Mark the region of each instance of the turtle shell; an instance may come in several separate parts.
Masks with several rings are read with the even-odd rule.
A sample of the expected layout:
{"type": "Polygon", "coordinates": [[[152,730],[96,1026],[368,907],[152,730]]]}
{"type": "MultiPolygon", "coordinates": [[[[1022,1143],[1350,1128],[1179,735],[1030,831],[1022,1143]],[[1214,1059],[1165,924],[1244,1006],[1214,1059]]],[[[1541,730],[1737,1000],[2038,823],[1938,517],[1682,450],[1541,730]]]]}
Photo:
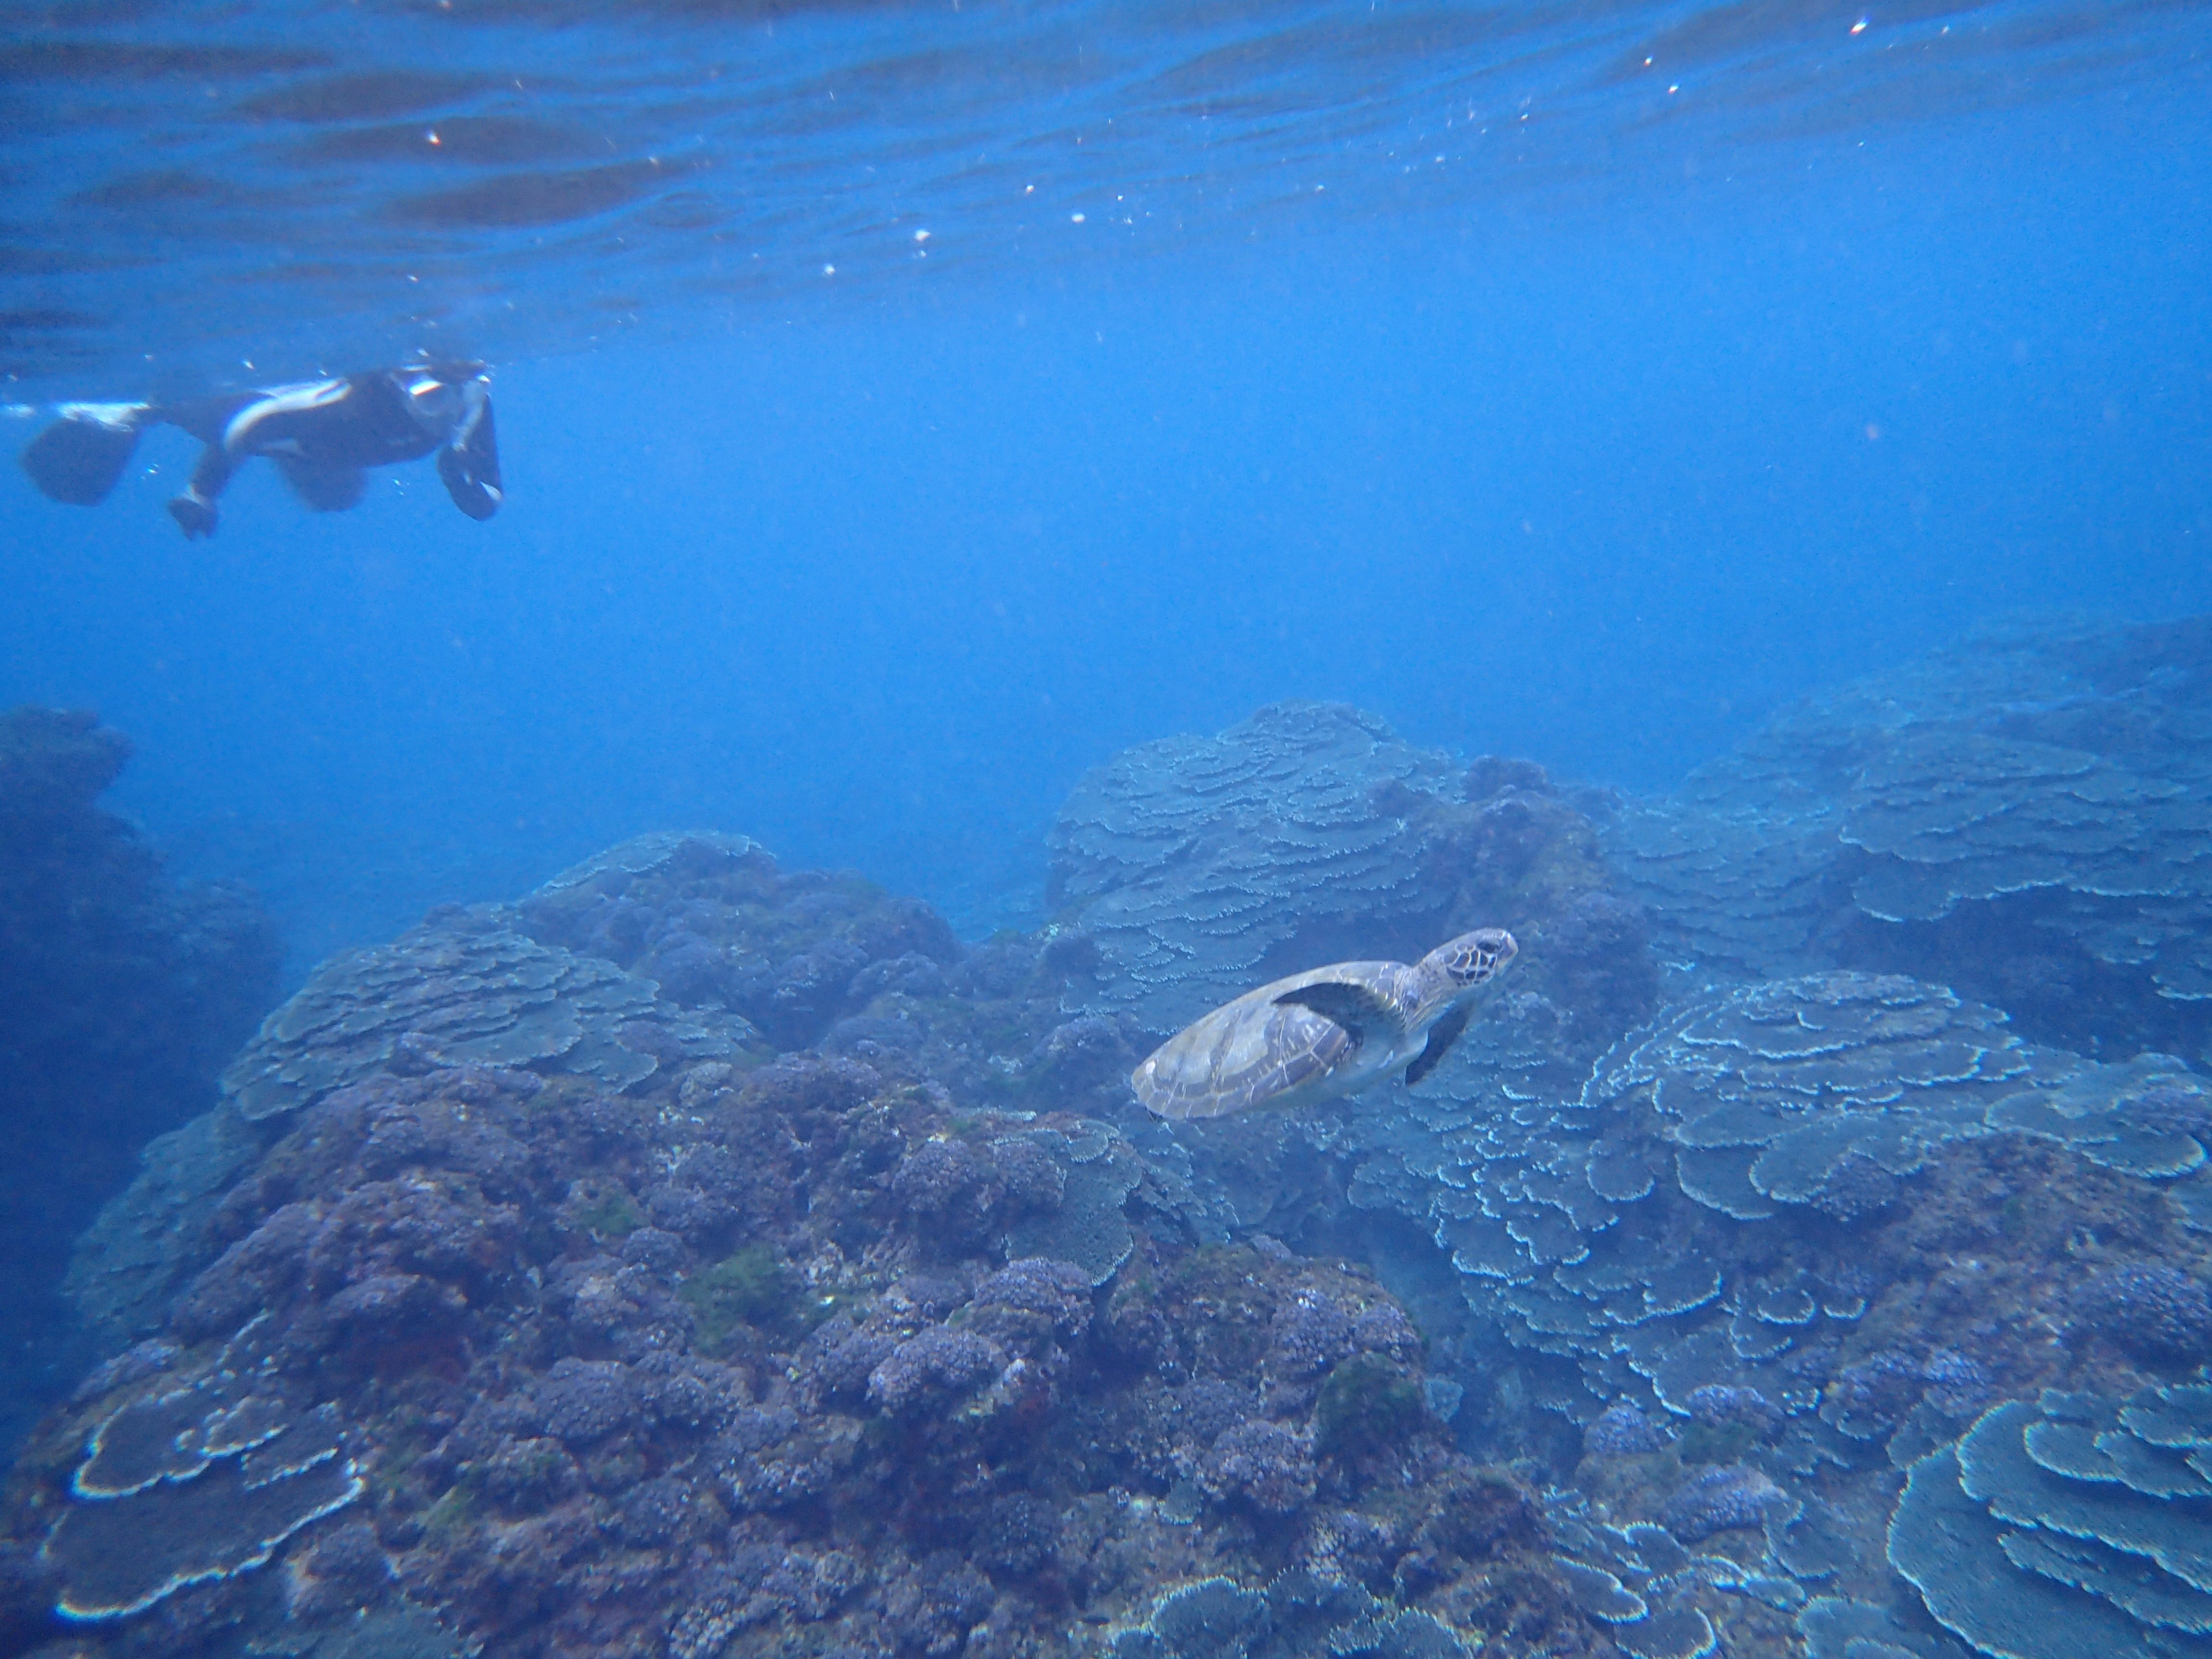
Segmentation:
{"type": "Polygon", "coordinates": [[[1160,1117],[1178,1121],[1218,1117],[1259,1107],[1290,1107],[1352,1091],[1386,1069],[1404,1035],[1411,1005],[1401,983],[1412,971],[1393,961],[1336,963],[1271,982],[1212,1011],[1163,1044],[1132,1073],[1132,1086],[1146,1108],[1160,1117]]]}

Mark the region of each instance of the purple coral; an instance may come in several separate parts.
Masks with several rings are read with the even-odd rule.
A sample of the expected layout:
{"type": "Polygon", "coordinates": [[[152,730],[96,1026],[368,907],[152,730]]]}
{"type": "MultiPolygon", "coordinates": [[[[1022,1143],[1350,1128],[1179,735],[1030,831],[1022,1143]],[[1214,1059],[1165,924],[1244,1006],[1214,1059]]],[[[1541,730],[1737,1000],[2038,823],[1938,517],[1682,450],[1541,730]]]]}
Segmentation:
{"type": "Polygon", "coordinates": [[[2130,1352],[2153,1359],[2200,1359],[2212,1348],[2212,1304],[2201,1281],[2175,1267],[2163,1264],[2136,1263],[2106,1269],[2092,1276],[2075,1291],[2071,1304],[2078,1322],[2130,1352]]]}
{"type": "Polygon", "coordinates": [[[1350,1336],[1356,1347],[1364,1352],[1386,1354],[1401,1360],[1410,1360],[1419,1354],[1423,1345],[1420,1334],[1401,1309],[1394,1303],[1378,1303],[1362,1310],[1353,1320],[1350,1336]]]}
{"type": "Polygon", "coordinates": [[[1609,1407],[1584,1430],[1584,1449],[1587,1455],[1602,1457],[1634,1455],[1660,1450],[1670,1443],[1668,1434],[1632,1402],[1620,1401],[1609,1407]]]}
{"type": "Polygon", "coordinates": [[[868,1394],[872,1373],[891,1357],[901,1340],[896,1331],[879,1325],[857,1325],[848,1316],[840,1315],[825,1322],[809,1342],[806,1371],[814,1389],[825,1400],[856,1401],[868,1394]]]}
{"type": "Polygon", "coordinates": [[[992,1201],[988,1169],[968,1146],[956,1139],[931,1139],[902,1159],[892,1178],[892,1191],[902,1210],[914,1221],[918,1233],[933,1243],[954,1250],[975,1236],[992,1201]]]}
{"type": "Polygon", "coordinates": [[[1036,1257],[1016,1260],[978,1285],[972,1298],[979,1322],[1006,1334],[1038,1328],[1071,1340],[1080,1336],[1091,1320],[1093,1291],[1089,1274],[1073,1263],[1036,1257]]]}
{"type": "Polygon", "coordinates": [[[1317,1471],[1310,1443],[1304,1437],[1281,1425],[1259,1419],[1237,1425],[1221,1433],[1200,1466],[1198,1483],[1211,1496],[1221,1502],[1242,1501],[1267,1514],[1290,1515],[1310,1502],[1316,1492],[1317,1471]]]}
{"type": "Polygon", "coordinates": [[[1341,1303],[1321,1291],[1301,1290],[1277,1311],[1271,1328],[1268,1365],[1277,1377],[1300,1378],[1320,1376],[1352,1352],[1354,1345],[1354,1320],[1341,1303]]]}
{"type": "Polygon", "coordinates": [[[1741,1425],[1764,1432],[1771,1429],[1780,1419],[1780,1411],[1756,1389],[1709,1382],[1692,1390],[1684,1402],[1690,1416],[1697,1421],[1717,1427],[1741,1425]]]}
{"type": "Polygon", "coordinates": [[[1034,1140],[1015,1135],[995,1142],[990,1150],[1009,1211],[1050,1212],[1060,1208],[1065,1195],[1066,1176],[1059,1164],[1034,1140]]]}
{"type": "Polygon", "coordinates": [[[1996,1392],[1996,1386],[1985,1368],[1968,1355],[1955,1350],[1945,1349],[1931,1354],[1923,1368],[1926,1401],[1950,1417],[1961,1419],[1976,1415],[1988,1406],[1996,1392]]]}
{"type": "Polygon", "coordinates": [[[653,1547],[667,1543],[681,1525],[692,1501],[689,1483],[676,1476],[662,1476],[639,1483],[623,1498],[614,1519],[615,1530],[624,1541],[636,1547],[653,1547]]]}
{"type": "Polygon", "coordinates": [[[937,1325],[902,1343],[872,1370],[868,1382],[868,1395],[888,1412],[906,1412],[948,1395],[962,1394],[999,1367],[1001,1357],[994,1345],[970,1331],[937,1325]]]}
{"type": "Polygon", "coordinates": [[[545,1431],[574,1449],[590,1446],[630,1425],[637,1415],[638,1402],[625,1366],[617,1362],[592,1362],[572,1358],[556,1361],[538,1384],[536,1394],[545,1431]]]}
{"type": "Polygon", "coordinates": [[[1724,1530],[1761,1526],[1770,1510],[1790,1501],[1785,1494],[1764,1473],[1743,1464],[1708,1468],[1683,1486],[1662,1509],[1659,1518],[1681,1540],[1694,1542],[1724,1530]]]}
{"type": "Polygon", "coordinates": [[[848,996],[854,1002],[864,1004],[880,995],[893,994],[921,998],[937,998],[945,994],[945,977],[940,964],[918,951],[909,951],[898,957],[872,962],[855,975],[848,988],[848,996]]]}
{"type": "Polygon", "coordinates": [[[1885,1348],[1840,1371],[1829,1385],[1821,1415],[1857,1437],[1865,1437],[1896,1424],[1920,1398],[1924,1384],[1922,1368],[1905,1353],[1885,1348]]]}
{"type": "Polygon", "coordinates": [[[892,1583],[883,1594],[886,1621],[905,1645],[920,1650],[928,1659],[946,1659],[962,1650],[970,1632],[988,1616],[995,1595],[988,1577],[950,1552],[940,1552],[918,1564],[915,1571],[892,1583]]]}
{"type": "Polygon", "coordinates": [[[1056,1554],[1060,1542],[1060,1521],[1050,1505],[1027,1493],[1013,1493],[994,1499],[987,1510],[978,1531],[975,1554],[991,1569],[1016,1577],[1033,1574],[1056,1554]]]}

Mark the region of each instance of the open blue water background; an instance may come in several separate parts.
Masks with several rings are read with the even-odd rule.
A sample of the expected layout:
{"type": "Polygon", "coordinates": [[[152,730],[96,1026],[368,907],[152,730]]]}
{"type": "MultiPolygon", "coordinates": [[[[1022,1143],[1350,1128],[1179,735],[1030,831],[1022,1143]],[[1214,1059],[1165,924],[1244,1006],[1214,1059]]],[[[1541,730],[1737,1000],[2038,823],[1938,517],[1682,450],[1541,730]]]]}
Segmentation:
{"type": "Polygon", "coordinates": [[[2065,606],[2150,618],[2212,610],[2212,7],[879,6],[819,12],[471,6],[11,8],[0,76],[11,102],[0,343],[27,440],[36,404],[387,362],[422,343],[492,356],[509,503],[487,526],[455,514],[426,466],[379,475],[359,511],[310,516],[261,468],[240,477],[213,543],[186,545],[160,508],[191,459],[180,434],[156,433],[105,507],[69,509],[0,479],[0,701],[95,706],[139,746],[117,796],[186,873],[244,875],[278,908],[296,974],[335,947],[388,937],[434,902],[508,896],[635,830],[699,824],[756,834],[792,864],[842,864],[942,904],[967,933],[1037,917],[1048,822],[1079,771],[1134,741],[1222,726],[1284,696],[1349,699],[1425,743],[1529,756],[1570,776],[1662,788],[1792,696],[1909,656],[1996,612],[2065,606]]]}

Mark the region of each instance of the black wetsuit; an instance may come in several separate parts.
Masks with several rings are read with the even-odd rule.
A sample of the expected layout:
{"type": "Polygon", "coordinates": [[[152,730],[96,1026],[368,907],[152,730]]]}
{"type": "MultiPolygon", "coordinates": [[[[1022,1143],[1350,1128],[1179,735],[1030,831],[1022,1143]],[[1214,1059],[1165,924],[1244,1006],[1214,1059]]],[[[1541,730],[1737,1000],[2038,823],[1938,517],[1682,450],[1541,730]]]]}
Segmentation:
{"type": "Polygon", "coordinates": [[[189,538],[211,535],[217,523],[216,501],[239,465],[257,455],[270,458],[300,499],[318,510],[342,510],[359,503],[365,488],[365,468],[410,461],[436,452],[438,471],[457,507],[474,520],[490,519],[503,501],[488,379],[477,364],[402,368],[167,405],[136,404],[71,407],[24,451],[23,464],[40,489],[55,499],[82,504],[98,502],[112,488],[145,426],[170,423],[206,445],[185,491],[168,503],[170,512],[189,538]]]}

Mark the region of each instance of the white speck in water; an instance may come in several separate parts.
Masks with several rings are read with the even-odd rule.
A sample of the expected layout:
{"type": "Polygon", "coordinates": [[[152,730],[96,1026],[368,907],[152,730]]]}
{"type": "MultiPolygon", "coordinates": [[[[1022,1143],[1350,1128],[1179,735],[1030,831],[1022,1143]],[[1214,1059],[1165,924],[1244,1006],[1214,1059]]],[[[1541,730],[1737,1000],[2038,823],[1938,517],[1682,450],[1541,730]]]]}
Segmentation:
{"type": "Polygon", "coordinates": [[[825,263],[822,268],[822,274],[826,277],[835,276],[836,268],[833,264],[825,263]]]}
{"type": "Polygon", "coordinates": [[[1075,212],[1071,214],[1071,222],[1079,224],[1085,222],[1085,215],[1081,212],[1075,212]]]}

